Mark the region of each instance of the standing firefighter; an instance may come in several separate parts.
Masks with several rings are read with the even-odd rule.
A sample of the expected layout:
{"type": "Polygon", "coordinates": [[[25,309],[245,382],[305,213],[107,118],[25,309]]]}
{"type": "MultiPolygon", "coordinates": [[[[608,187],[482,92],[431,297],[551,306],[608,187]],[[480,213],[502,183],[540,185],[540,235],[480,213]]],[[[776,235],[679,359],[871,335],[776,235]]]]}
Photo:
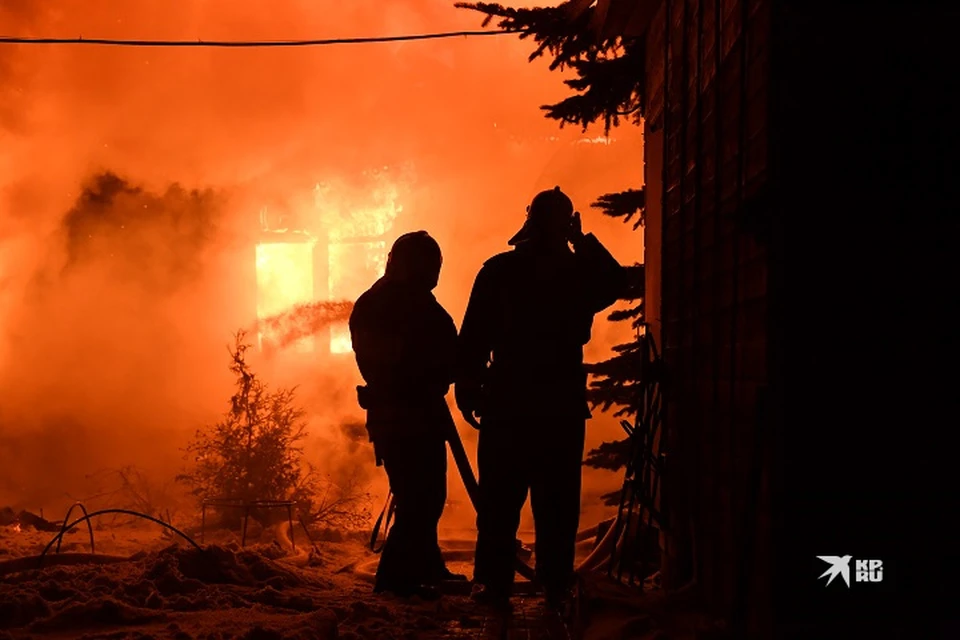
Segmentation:
{"type": "Polygon", "coordinates": [[[487,260],[476,278],[460,334],[455,400],[467,421],[480,430],[478,457],[480,493],[474,598],[501,607],[508,607],[514,572],[515,541],[522,509],[529,491],[536,529],[536,571],[551,606],[563,604],[573,580],[575,542],[579,524],[581,475],[586,419],[590,417],[586,396],[586,375],[583,363],[583,346],[589,341],[594,315],[614,303],[625,285],[624,270],[592,234],[585,235],[570,199],[558,188],[537,194],[528,208],[527,221],[509,243],[516,248],[487,260]]]}
{"type": "Polygon", "coordinates": [[[457,334],[453,320],[431,293],[438,283],[442,260],[439,244],[423,230],[401,236],[390,250],[385,275],[357,300],[349,322],[353,347],[366,386],[357,387],[360,405],[367,410],[367,426],[377,460],[386,470],[396,506],[395,521],[384,546],[377,573],[375,590],[404,595],[436,596],[433,586],[439,581],[456,577],[446,569],[438,542],[437,528],[446,500],[446,440],[454,425],[445,397],[452,382],[457,334]]]}

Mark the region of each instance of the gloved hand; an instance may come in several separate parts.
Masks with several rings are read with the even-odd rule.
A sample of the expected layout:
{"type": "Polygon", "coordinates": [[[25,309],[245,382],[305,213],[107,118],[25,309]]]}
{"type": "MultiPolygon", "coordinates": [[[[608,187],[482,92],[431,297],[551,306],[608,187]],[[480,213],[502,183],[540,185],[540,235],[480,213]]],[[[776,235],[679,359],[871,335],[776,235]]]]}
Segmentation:
{"type": "Polygon", "coordinates": [[[475,429],[480,429],[480,422],[481,388],[477,385],[461,382],[456,384],[454,389],[455,395],[455,399],[457,406],[467,423],[475,429]]]}
{"type": "Polygon", "coordinates": [[[568,240],[572,243],[577,243],[585,235],[582,229],[582,224],[581,217],[579,212],[574,212],[573,216],[571,217],[568,232],[568,240]]]}

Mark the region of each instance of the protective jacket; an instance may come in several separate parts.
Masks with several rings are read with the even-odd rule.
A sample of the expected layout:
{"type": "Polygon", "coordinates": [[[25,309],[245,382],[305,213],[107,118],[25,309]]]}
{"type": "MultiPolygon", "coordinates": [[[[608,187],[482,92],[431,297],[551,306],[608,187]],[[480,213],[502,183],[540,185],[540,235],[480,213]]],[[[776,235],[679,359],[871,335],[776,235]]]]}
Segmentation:
{"type": "Polygon", "coordinates": [[[374,445],[397,438],[426,437],[445,437],[453,423],[445,397],[453,380],[457,334],[454,322],[430,291],[404,284],[384,276],[357,300],[349,321],[353,347],[361,374],[367,386],[357,388],[361,406],[367,410],[367,428],[374,445]]]}
{"type": "Polygon", "coordinates": [[[626,286],[625,272],[616,260],[591,233],[576,239],[573,251],[564,246],[548,251],[531,244],[524,243],[487,261],[476,278],[459,336],[457,374],[458,397],[479,397],[476,408],[484,419],[495,421],[506,415],[542,415],[555,412],[559,415],[590,415],[586,399],[586,375],[583,363],[583,346],[590,340],[594,316],[617,300],[626,286]]]}

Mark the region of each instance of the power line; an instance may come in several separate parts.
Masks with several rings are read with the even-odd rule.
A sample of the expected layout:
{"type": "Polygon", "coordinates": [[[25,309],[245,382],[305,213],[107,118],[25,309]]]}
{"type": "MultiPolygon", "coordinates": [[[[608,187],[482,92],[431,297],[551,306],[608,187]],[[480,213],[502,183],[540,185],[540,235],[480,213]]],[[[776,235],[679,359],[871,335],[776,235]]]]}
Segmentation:
{"type": "Polygon", "coordinates": [[[425,40],[461,37],[487,36],[523,33],[518,30],[485,30],[481,31],[464,31],[388,36],[317,39],[305,40],[221,41],[187,40],[160,40],[85,38],[39,38],[0,36],[0,44],[43,45],[89,45],[135,47],[186,47],[231,48],[296,47],[322,46],[327,45],[380,43],[425,40]]]}

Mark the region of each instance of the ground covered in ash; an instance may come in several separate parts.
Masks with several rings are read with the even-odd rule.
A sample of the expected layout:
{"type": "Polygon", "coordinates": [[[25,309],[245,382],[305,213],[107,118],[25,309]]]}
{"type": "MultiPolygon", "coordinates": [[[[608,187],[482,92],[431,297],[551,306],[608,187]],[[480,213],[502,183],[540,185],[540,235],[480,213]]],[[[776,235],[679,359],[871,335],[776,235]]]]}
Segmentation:
{"type": "Polygon", "coordinates": [[[218,541],[201,550],[175,542],[142,528],[119,526],[96,531],[97,553],[115,558],[132,558],[107,564],[55,564],[77,553],[89,553],[87,530],[81,529],[68,535],[59,561],[51,551],[41,569],[30,558],[40,554],[54,534],[0,527],[0,639],[61,638],[128,640],[169,639],[184,640],[285,640],[342,638],[396,639],[470,637],[483,618],[465,597],[447,597],[437,602],[400,600],[371,593],[369,577],[353,570],[374,558],[358,541],[322,542],[309,551],[294,551],[278,541],[240,546],[236,542],[218,541]]]}
{"type": "MultiPolygon", "coordinates": [[[[518,597],[513,600],[517,611],[509,622],[498,621],[463,595],[448,595],[436,602],[405,600],[372,593],[372,576],[378,558],[365,547],[361,537],[328,536],[316,544],[306,541],[299,527],[295,547],[283,527],[251,527],[249,544],[241,548],[237,531],[207,531],[203,551],[151,524],[112,521],[93,526],[97,554],[91,554],[89,530],[81,526],[66,535],[59,555],[53,546],[40,566],[37,559],[56,533],[17,524],[0,527],[0,640],[54,639],[107,640],[325,640],[330,638],[387,640],[508,637],[529,640],[567,637],[546,626],[539,597],[518,597]]],[[[598,573],[583,577],[581,635],[587,640],[702,640],[729,637],[708,620],[690,616],[685,606],[667,605],[655,593],[609,584],[598,573]]],[[[469,573],[471,541],[460,535],[444,543],[450,569],[469,573]]],[[[592,542],[584,541],[579,556],[590,553],[592,542]]]]}

